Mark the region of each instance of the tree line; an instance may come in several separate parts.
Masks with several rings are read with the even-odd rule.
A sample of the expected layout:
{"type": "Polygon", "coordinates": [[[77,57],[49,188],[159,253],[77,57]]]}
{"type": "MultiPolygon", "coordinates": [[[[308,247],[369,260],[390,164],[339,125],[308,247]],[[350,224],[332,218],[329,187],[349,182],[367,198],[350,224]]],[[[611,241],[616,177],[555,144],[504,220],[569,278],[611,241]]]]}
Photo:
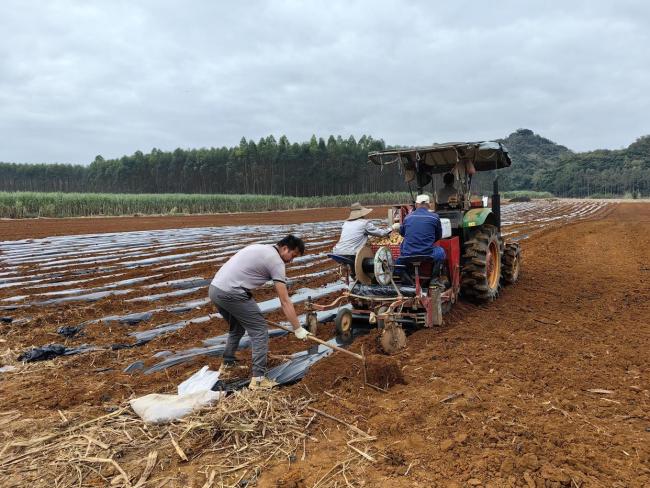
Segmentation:
{"type": "Polygon", "coordinates": [[[327,139],[312,137],[309,142],[291,144],[285,135],[277,141],[272,135],[256,142],[242,138],[238,146],[229,148],[177,149],[169,153],[155,148],[147,155],[139,151],[130,156],[108,160],[99,155],[89,166],[54,164],[14,164],[0,163],[0,191],[42,191],[132,193],[259,194],[297,196],[313,196],[381,192],[400,187],[400,177],[397,172],[381,171],[366,164],[368,152],[386,148],[383,141],[365,135],[358,140],[351,136],[347,139],[331,136],[327,139]]]}
{"type": "MultiPolygon", "coordinates": [[[[398,191],[407,189],[396,165],[380,168],[367,163],[367,152],[388,148],[383,140],[364,135],[358,141],[353,137],[330,136],[326,139],[313,136],[308,142],[292,143],[284,135],[278,140],[271,136],[255,141],[242,138],[238,147],[164,150],[154,149],[146,155],[140,151],[117,159],[107,159],[98,155],[90,165],[0,163],[0,191],[131,193],[259,194],[293,196],[315,196],[398,191]]],[[[501,190],[524,190],[547,191],[560,196],[619,195],[625,194],[646,195],[650,194],[650,136],[642,137],[625,149],[575,153],[526,129],[520,129],[501,141],[509,150],[513,163],[512,167],[498,172],[501,190]]],[[[476,188],[487,192],[494,175],[487,173],[476,176],[476,188]]]]}

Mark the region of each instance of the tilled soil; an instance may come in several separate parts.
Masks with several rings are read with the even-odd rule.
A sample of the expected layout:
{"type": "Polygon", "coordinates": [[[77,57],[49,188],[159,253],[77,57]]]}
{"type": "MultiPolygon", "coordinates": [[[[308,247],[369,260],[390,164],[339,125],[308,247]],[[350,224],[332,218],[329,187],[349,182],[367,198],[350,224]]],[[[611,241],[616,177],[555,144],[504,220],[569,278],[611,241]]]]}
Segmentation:
{"type": "MultiPolygon", "coordinates": [[[[197,227],[239,225],[284,224],[338,220],[346,218],[349,214],[349,208],[345,207],[303,209],[269,212],[231,213],[200,215],[168,216],[110,217],[64,218],[14,219],[0,219],[0,239],[18,239],[109,232],[119,232],[197,227]]],[[[384,218],[388,207],[382,206],[375,206],[370,218],[384,218]]]]}
{"type": "MultiPolygon", "coordinates": [[[[363,385],[361,365],[340,353],[314,365],[304,381],[286,389],[288,395],[311,395],[315,406],[377,438],[363,444],[352,443],[344,425],[317,415],[312,423],[303,456],[280,463],[263,472],[258,486],[312,486],[316,485],[393,486],[641,486],[650,483],[650,385],[647,374],[650,355],[649,305],[650,239],[650,204],[619,204],[593,220],[561,226],[550,225],[523,242],[524,264],[519,284],[505,288],[497,301],[480,307],[463,301],[455,306],[443,327],[415,332],[408,339],[408,349],[389,360],[401,370],[386,393],[363,385]],[[362,457],[351,445],[365,452],[374,462],[362,457]]],[[[92,353],[23,366],[19,373],[0,375],[0,411],[20,411],[22,420],[60,421],[58,410],[75,421],[96,417],[133,395],[174,390],[179,383],[205,363],[216,369],[222,360],[204,357],[151,376],[122,374],[125,365],[166,348],[174,350],[197,346],[202,339],[227,331],[224,321],[193,324],[138,348],[92,353]]],[[[15,359],[16,347],[62,341],[55,333],[56,326],[121,311],[122,297],[87,305],[70,304],[51,310],[27,310],[38,316],[22,330],[0,325],[1,351],[15,359]]],[[[34,228],[13,229],[12,239],[48,235],[214,225],[216,216],[200,216],[176,222],[171,218],[67,219],[71,226],[62,227],[45,219],[31,222],[34,228]]],[[[127,340],[124,324],[88,326],[85,337],[71,341],[105,344],[127,340]]],[[[316,218],[301,214],[280,213],[231,217],[221,225],[247,223],[287,223],[316,218]]],[[[279,363],[284,355],[303,349],[305,345],[290,337],[271,340],[271,365],[279,363]]],[[[183,486],[202,486],[205,481],[200,459],[173,468],[185,475],[183,486]]],[[[152,322],[158,324],[204,315],[208,309],[179,315],[162,312],[152,322]]],[[[350,349],[374,355],[375,331],[355,342],[350,349]]],[[[1,440],[29,433],[29,421],[18,430],[7,429],[1,440]]],[[[333,336],[332,324],[319,328],[322,340],[333,336]]],[[[308,287],[331,282],[331,277],[309,280],[308,287]]],[[[164,277],[170,279],[196,275],[194,270],[164,277]]],[[[346,209],[337,209],[328,219],[344,218],[346,209]]],[[[207,264],[199,273],[207,278],[215,269],[207,264]]],[[[264,289],[256,297],[259,301],[274,296],[264,289]]],[[[332,268],[330,264],[317,264],[312,271],[332,268]]],[[[273,312],[268,319],[281,320],[282,312],[273,312]]],[[[186,299],[202,298],[206,292],[198,292],[186,299]]],[[[251,353],[245,349],[240,356],[247,361],[251,353]]],[[[539,223],[521,228],[523,234],[539,223]]]]}
{"type": "MultiPolygon", "coordinates": [[[[505,289],[497,301],[480,307],[461,302],[447,318],[443,328],[418,331],[409,337],[407,350],[398,356],[407,384],[394,386],[387,394],[363,386],[360,368],[342,368],[343,358],[314,365],[303,386],[320,398],[316,406],[378,437],[370,452],[377,460],[347,472],[348,479],[363,480],[366,486],[647,486],[650,481],[650,330],[648,322],[650,315],[650,205],[620,205],[603,220],[567,225],[524,243],[524,266],[519,284],[505,289]]],[[[309,444],[307,460],[292,467],[278,466],[262,479],[271,487],[276,479],[303,480],[294,486],[312,486],[327,470],[354,454],[344,439],[330,434],[341,426],[325,420],[320,426],[331,441],[309,444]]]]}

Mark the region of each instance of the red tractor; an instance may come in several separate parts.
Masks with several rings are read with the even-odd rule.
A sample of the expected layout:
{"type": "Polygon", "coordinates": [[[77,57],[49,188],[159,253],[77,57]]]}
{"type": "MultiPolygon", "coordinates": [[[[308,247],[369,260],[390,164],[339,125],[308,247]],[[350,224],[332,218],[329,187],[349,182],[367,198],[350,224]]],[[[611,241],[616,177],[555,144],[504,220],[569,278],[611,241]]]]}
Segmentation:
{"type": "MultiPolygon", "coordinates": [[[[377,165],[399,164],[409,187],[415,181],[418,194],[424,193],[436,174],[445,174],[447,185],[443,190],[431,189],[436,198],[436,210],[443,227],[443,238],[433,245],[443,247],[446,255],[444,262],[434,263],[430,256],[409,256],[399,265],[394,264],[400,253],[399,236],[394,235],[386,242],[375,242],[360,249],[353,260],[348,257],[328,255],[345,268],[349,286],[333,303],[321,306],[308,302],[307,325],[313,330],[316,323],[315,311],[339,306],[335,322],[338,336],[344,340],[352,338],[354,318],[363,318],[380,329],[379,346],[387,353],[395,353],[407,345],[404,327],[430,327],[443,324],[443,316],[462,295],[473,301],[486,302],[497,298],[501,284],[512,284],[518,280],[521,259],[520,248],[517,242],[505,242],[501,235],[500,197],[497,178],[494,182],[490,208],[488,197],[472,196],[472,176],[477,172],[504,168],[512,165],[507,150],[498,142],[440,144],[428,147],[398,149],[369,153],[369,161],[377,165]]],[[[394,207],[389,213],[389,224],[402,221],[415,207],[405,205],[394,207]]]]}

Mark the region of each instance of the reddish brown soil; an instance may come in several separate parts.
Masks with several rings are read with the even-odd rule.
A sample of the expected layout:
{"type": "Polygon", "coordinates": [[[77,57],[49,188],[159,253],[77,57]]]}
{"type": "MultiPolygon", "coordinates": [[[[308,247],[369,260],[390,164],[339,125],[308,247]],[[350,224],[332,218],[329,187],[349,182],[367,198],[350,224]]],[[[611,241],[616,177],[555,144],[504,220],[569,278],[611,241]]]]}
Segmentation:
{"type": "MultiPolygon", "coordinates": [[[[12,240],[28,238],[38,238],[51,236],[109,232],[120,232],[146,230],[186,228],[212,226],[279,224],[288,224],[337,220],[346,218],[349,214],[349,207],[327,208],[305,209],[272,212],[232,213],[203,215],[165,216],[74,218],[0,219],[0,240],[12,240]]],[[[387,207],[375,206],[371,218],[385,218],[387,207]]]]}
{"type": "Polygon", "coordinates": [[[366,355],[365,360],[366,378],[366,382],[379,387],[383,389],[387,389],[397,384],[406,384],[406,382],[399,362],[393,358],[377,354],[366,355]]]}
{"type": "MultiPolygon", "coordinates": [[[[484,307],[460,302],[447,318],[445,327],[417,332],[409,337],[407,350],[399,355],[407,385],[393,386],[387,394],[362,386],[361,369],[344,358],[315,364],[303,386],[319,398],[316,406],[378,437],[369,451],[378,460],[346,475],[368,486],[534,486],[647,486],[650,481],[650,332],[648,318],[650,314],[650,205],[620,205],[605,219],[565,226],[524,242],[524,270],[518,285],[505,289],[497,301],[484,307]],[[612,394],[591,393],[593,389],[612,390],[612,394]]],[[[263,477],[263,486],[273,486],[277,479],[302,479],[309,487],[332,466],[356,454],[346,445],[346,437],[333,435],[342,426],[322,418],[317,425],[332,442],[309,443],[307,460],[292,467],[278,466],[263,477]]]]}
{"type": "MultiPolygon", "coordinates": [[[[406,381],[390,387],[386,393],[363,386],[361,365],[340,353],[312,367],[305,381],[285,389],[288,395],[310,394],[316,399],[314,406],[376,436],[377,440],[353,446],[369,450],[376,462],[363,461],[350,447],[344,426],[317,416],[309,429],[316,441],[307,441],[305,461],[279,462],[264,472],[258,486],[312,486],[339,462],[357,456],[344,473],[353,486],[534,486],[647,486],[650,481],[650,332],[648,321],[650,314],[650,204],[620,204],[600,218],[543,231],[523,242],[524,264],[520,283],[505,289],[497,301],[481,306],[460,302],[446,318],[446,326],[411,334],[406,350],[390,360],[406,381]],[[590,389],[612,390],[612,394],[592,393],[590,389]]],[[[197,347],[202,339],[225,332],[227,324],[215,319],[209,323],[195,324],[136,349],[97,352],[21,367],[20,372],[0,375],[0,411],[18,410],[26,418],[60,422],[59,409],[73,422],[95,417],[133,395],[170,391],[204,363],[218,369],[220,358],[204,358],[152,375],[127,375],[120,371],[131,362],[142,358],[150,365],[153,352],[197,347]]],[[[84,306],[72,305],[40,312],[36,321],[19,330],[0,323],[0,351],[4,364],[26,345],[62,341],[54,332],[58,324],[124,311],[121,298],[84,306]]],[[[241,220],[201,222],[230,215],[172,218],[67,219],[71,226],[62,230],[60,221],[38,220],[29,222],[50,227],[47,232],[40,228],[12,230],[11,239],[60,234],[247,223],[241,220]]],[[[84,342],[103,344],[126,340],[126,331],[205,314],[209,308],[181,315],[163,314],[135,329],[120,325],[89,326],[86,337],[69,341],[70,346],[84,342]]],[[[256,224],[321,220],[319,216],[289,213],[237,216],[256,224]]],[[[306,347],[291,337],[271,341],[271,364],[281,361],[283,355],[306,347]]],[[[202,486],[205,480],[200,458],[181,468],[191,481],[184,486],[202,486]]],[[[375,354],[373,333],[353,343],[352,350],[375,354]]],[[[324,209],[323,220],[345,217],[345,209],[324,209]]],[[[29,432],[8,432],[0,435],[0,444],[29,432]]],[[[332,337],[332,325],[320,328],[319,338],[332,337]]],[[[215,270],[208,265],[198,273],[208,277],[215,270]]],[[[309,281],[309,287],[331,280],[325,278],[309,281]]],[[[164,280],[197,274],[170,274],[164,280]]],[[[272,291],[260,291],[258,299],[268,298],[272,291]]],[[[280,311],[269,316],[270,320],[282,319],[280,311]]],[[[344,477],[338,476],[338,486],[347,486],[344,477]]],[[[247,361],[251,352],[244,350],[240,356],[247,361]]],[[[1,221],[0,236],[9,228],[1,221]]],[[[321,263],[313,271],[329,267],[321,263]]]]}

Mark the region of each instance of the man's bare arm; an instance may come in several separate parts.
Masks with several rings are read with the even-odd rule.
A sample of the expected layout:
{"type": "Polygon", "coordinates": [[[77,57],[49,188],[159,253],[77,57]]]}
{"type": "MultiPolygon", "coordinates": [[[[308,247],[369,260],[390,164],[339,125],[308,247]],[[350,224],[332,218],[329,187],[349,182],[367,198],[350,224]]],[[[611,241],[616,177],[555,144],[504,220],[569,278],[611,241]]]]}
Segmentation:
{"type": "Polygon", "coordinates": [[[287,319],[291,324],[293,326],[294,330],[300,328],[301,326],[298,320],[293,304],[290,299],[287,288],[285,283],[279,282],[274,282],[275,288],[279,299],[281,304],[281,307],[287,319]]]}

